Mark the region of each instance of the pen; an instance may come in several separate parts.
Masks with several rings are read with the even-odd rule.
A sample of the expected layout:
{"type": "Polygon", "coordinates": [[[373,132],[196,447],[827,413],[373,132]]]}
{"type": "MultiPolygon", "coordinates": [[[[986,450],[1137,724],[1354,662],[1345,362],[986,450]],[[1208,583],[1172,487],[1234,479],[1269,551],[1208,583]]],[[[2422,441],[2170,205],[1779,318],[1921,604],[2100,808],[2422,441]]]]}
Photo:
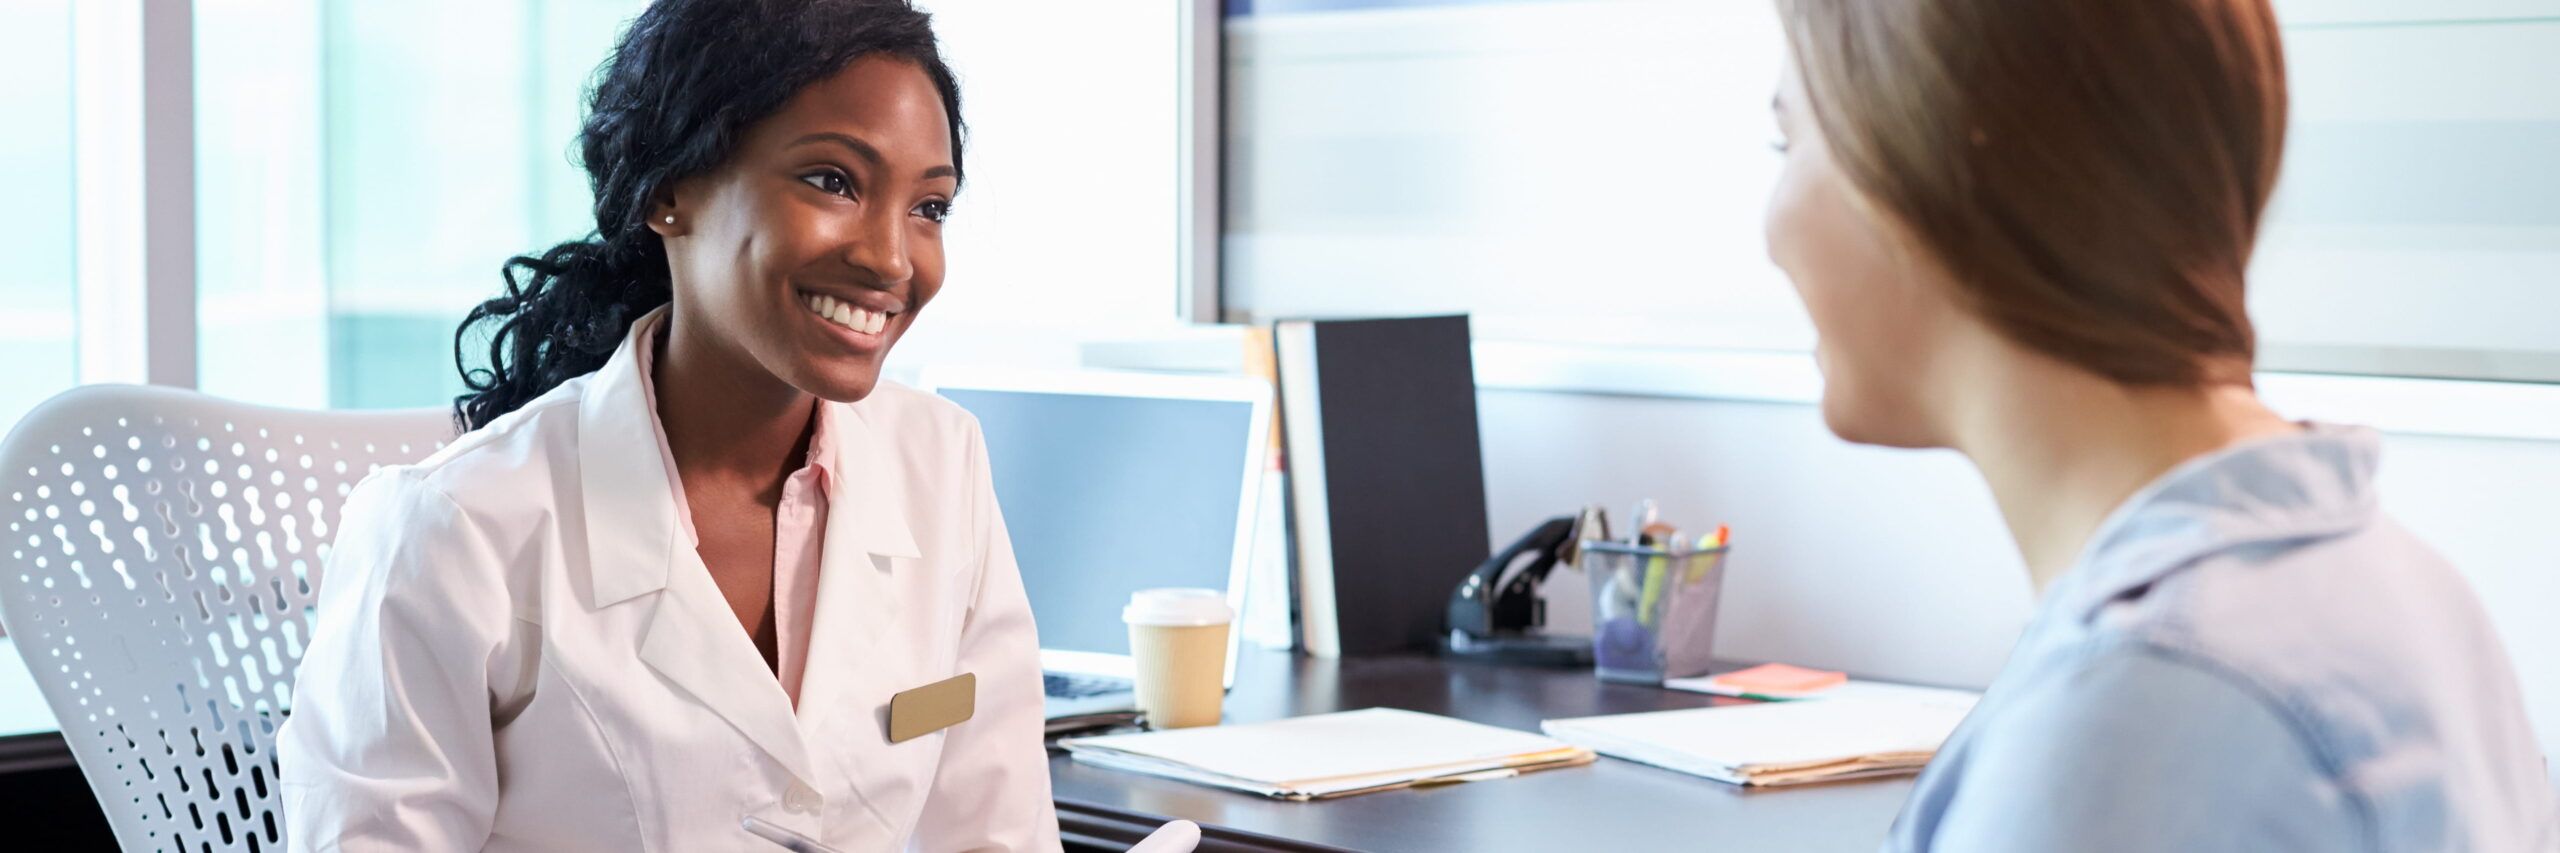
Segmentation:
{"type": "Polygon", "coordinates": [[[749,815],[740,822],[742,829],[793,853],[841,853],[817,840],[780,826],[749,815]]]}
{"type": "Polygon", "coordinates": [[[1657,609],[1661,598],[1666,570],[1666,558],[1658,555],[1644,557],[1645,567],[1637,611],[1638,623],[1650,629],[1657,620],[1657,609]]]}
{"type": "Polygon", "coordinates": [[[1630,534],[1625,543],[1631,546],[1642,547],[1650,544],[1647,540],[1647,530],[1658,523],[1658,507],[1653,499],[1648,498],[1640,500],[1628,520],[1630,534]]]}

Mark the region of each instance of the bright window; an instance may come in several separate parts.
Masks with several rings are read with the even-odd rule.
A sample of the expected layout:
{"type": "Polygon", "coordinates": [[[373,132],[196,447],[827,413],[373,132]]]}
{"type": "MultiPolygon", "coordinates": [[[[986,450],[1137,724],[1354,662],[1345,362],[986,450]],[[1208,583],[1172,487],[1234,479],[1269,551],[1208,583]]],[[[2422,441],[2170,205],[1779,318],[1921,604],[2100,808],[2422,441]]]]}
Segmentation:
{"type": "MultiPolygon", "coordinates": [[[[1627,347],[1807,350],[1812,331],[1783,277],[1764,257],[1761,211],[1778,170],[1767,103],[1785,58],[1773,3],[1648,0],[1237,0],[1227,23],[1229,93],[1225,302],[1240,317],[1473,311],[1480,338],[1627,347]]],[[[2560,383],[2560,93],[2560,8],[2547,0],[2277,0],[2289,54],[2294,111],[2285,171],[2251,278],[2266,369],[2560,383]]]]}
{"type": "Polygon", "coordinates": [[[2263,362],[2280,369],[2560,382],[2560,10],[2560,3],[2503,0],[2385,4],[2350,0],[2280,1],[2292,82],[2293,121],[2284,172],[2254,269],[2252,305],[2266,344],[2263,362]]]}
{"type": "Polygon", "coordinates": [[[1051,0],[926,0],[944,57],[959,81],[967,130],[966,179],[945,232],[946,286],[893,356],[893,366],[987,358],[1027,339],[1081,338],[1176,324],[1182,224],[1177,206],[1183,155],[1183,2],[1068,3],[1051,0]]]}
{"type": "Polygon", "coordinates": [[[279,406],[361,408],[442,405],[462,389],[452,360],[455,327],[471,306],[500,290],[502,261],[593,231],[585,174],[571,159],[587,81],[642,0],[459,0],[429,4],[331,0],[198,0],[195,19],[198,169],[199,367],[204,391],[279,406]]]}
{"type": "Polygon", "coordinates": [[[1491,3],[1261,2],[1227,20],[1228,116],[1224,305],[1244,318],[1464,311],[1474,313],[1478,337],[1590,344],[1808,349],[1813,335],[1788,284],[1762,250],[1761,212],[1780,167],[1768,105],[1783,61],[1783,42],[1772,3],[1657,0],[1491,3]]]}
{"type": "Polygon", "coordinates": [[[0,114],[8,117],[9,132],[0,133],[0,186],[9,187],[8,202],[0,206],[0,294],[0,390],[0,433],[5,433],[30,407],[77,382],[75,190],[72,35],[72,0],[14,0],[0,7],[0,81],[0,114]]]}
{"type": "MultiPolygon", "coordinates": [[[[462,389],[453,364],[453,332],[468,308],[498,291],[503,260],[592,232],[589,188],[572,152],[591,76],[644,0],[472,0],[427,4],[337,0],[196,0],[200,387],[221,396],[296,407],[394,407],[443,405],[462,389]]],[[[970,354],[1010,329],[1075,330],[1171,325],[1176,319],[1182,8],[1178,3],[1064,4],[1032,0],[930,2],[946,58],[960,78],[971,136],[968,181],[946,236],[951,279],[905,359],[970,354]]]]}

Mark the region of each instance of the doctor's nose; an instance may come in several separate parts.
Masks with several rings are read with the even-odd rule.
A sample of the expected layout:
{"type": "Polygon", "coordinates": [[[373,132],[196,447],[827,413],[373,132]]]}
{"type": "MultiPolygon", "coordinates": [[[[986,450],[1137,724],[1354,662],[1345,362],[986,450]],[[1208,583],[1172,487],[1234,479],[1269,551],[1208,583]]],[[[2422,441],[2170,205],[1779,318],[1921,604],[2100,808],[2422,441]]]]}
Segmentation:
{"type": "Polygon", "coordinates": [[[911,243],[905,214],[892,212],[866,212],[852,230],[840,253],[846,263],[864,275],[864,284],[884,289],[892,289],[908,284],[914,275],[914,265],[910,251],[911,243]]]}

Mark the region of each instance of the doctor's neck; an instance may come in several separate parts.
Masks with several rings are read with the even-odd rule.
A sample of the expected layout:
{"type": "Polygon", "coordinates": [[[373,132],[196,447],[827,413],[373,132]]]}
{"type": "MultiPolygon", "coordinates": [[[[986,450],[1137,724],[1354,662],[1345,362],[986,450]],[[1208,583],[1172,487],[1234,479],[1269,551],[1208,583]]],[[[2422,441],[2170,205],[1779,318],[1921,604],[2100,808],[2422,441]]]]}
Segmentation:
{"type": "Polygon", "coordinates": [[[671,312],[656,338],[653,377],[658,417],[679,470],[689,483],[706,477],[753,485],[756,494],[779,494],[782,482],[804,463],[818,398],[785,382],[736,347],[724,345],[703,324],[684,325],[679,312],[671,312]]]}

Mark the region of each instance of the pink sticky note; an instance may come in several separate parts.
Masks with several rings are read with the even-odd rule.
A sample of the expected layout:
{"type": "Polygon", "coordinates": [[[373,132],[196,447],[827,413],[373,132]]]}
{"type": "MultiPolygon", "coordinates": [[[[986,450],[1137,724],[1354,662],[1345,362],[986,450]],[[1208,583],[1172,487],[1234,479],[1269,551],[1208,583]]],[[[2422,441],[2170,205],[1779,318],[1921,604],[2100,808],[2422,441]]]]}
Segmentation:
{"type": "Polygon", "coordinates": [[[1821,690],[1845,683],[1847,676],[1840,672],[1816,670],[1778,663],[1770,663],[1716,676],[1711,680],[1718,685],[1748,692],[1799,693],[1821,690]]]}

